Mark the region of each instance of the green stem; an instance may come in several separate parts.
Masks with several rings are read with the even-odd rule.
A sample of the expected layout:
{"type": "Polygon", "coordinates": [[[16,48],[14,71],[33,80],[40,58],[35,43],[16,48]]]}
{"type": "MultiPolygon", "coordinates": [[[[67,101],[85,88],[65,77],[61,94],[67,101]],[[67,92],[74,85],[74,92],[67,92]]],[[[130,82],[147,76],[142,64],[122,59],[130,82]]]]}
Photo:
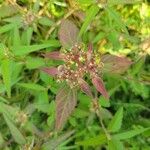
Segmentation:
{"type": "Polygon", "coordinates": [[[94,107],[95,105],[97,106],[93,108],[95,109],[94,110],[100,122],[102,128],[108,140],[111,140],[111,137],[105,126],[103,122],[103,119],[101,114],[99,105],[97,100],[93,100],[94,107]]]}

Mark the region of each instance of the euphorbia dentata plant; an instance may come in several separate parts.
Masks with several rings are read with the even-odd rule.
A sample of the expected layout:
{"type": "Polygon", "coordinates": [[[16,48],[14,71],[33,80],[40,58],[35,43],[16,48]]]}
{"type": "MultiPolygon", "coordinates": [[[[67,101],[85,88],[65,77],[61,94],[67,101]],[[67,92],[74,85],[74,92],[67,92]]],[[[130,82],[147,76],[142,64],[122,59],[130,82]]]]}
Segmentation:
{"type": "Polygon", "coordinates": [[[104,84],[102,77],[103,71],[109,71],[109,73],[118,72],[126,70],[131,63],[131,61],[124,57],[113,56],[109,54],[104,55],[100,57],[93,51],[92,44],[88,44],[88,46],[86,46],[82,43],[77,40],[78,33],[78,29],[72,21],[68,20],[63,20],[59,30],[59,39],[63,47],[60,51],[55,51],[43,54],[47,58],[57,60],[61,60],[65,63],[56,67],[46,67],[42,69],[42,70],[55,78],[59,82],[65,82],[65,86],[61,88],[58,92],[56,96],[56,123],[55,125],[56,129],[61,129],[69,116],[70,116],[76,105],[77,99],[77,90],[81,89],[83,92],[93,99],[94,99],[93,92],[91,88],[84,78],[89,78],[97,91],[106,99],[109,99],[109,96],[104,84]]]}

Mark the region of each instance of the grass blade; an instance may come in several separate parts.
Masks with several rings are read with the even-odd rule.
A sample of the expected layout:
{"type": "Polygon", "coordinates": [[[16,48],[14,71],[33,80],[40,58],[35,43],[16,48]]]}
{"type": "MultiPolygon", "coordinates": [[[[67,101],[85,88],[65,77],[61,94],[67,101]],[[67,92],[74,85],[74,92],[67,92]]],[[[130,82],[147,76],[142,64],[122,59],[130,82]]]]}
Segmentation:
{"type": "Polygon", "coordinates": [[[15,25],[13,24],[8,24],[6,25],[5,25],[1,27],[0,28],[0,34],[1,34],[13,29],[15,25]]]}
{"type": "Polygon", "coordinates": [[[131,138],[140,134],[146,131],[150,130],[150,128],[144,128],[140,129],[135,129],[121,133],[119,133],[113,136],[116,138],[120,140],[123,140],[131,138]]]}
{"type": "Polygon", "coordinates": [[[103,144],[107,141],[107,138],[105,134],[101,134],[101,135],[91,138],[81,141],[76,142],[76,145],[89,146],[94,146],[99,145],[99,146],[103,144]]]}
{"type": "Polygon", "coordinates": [[[33,83],[20,83],[16,84],[22,87],[25,88],[26,88],[30,90],[41,91],[45,91],[46,90],[43,86],[33,83]]]}
{"type": "Polygon", "coordinates": [[[95,5],[91,6],[87,13],[88,14],[81,28],[79,33],[79,37],[83,36],[81,35],[84,34],[86,32],[87,28],[92,20],[93,18],[94,20],[95,15],[98,13],[99,9],[99,7],[95,5]]]}
{"type": "Polygon", "coordinates": [[[11,97],[11,77],[12,71],[11,66],[11,62],[8,58],[6,59],[5,59],[2,61],[1,68],[3,80],[5,87],[6,88],[8,97],[11,97]]]}
{"type": "Polygon", "coordinates": [[[28,54],[32,52],[38,51],[45,48],[52,47],[59,47],[60,45],[58,41],[56,40],[52,40],[48,41],[48,43],[36,45],[24,46],[13,46],[12,49],[15,55],[19,56],[28,54]]]}
{"type": "Polygon", "coordinates": [[[14,139],[17,143],[21,145],[24,144],[25,144],[26,140],[25,139],[21,133],[17,128],[11,121],[7,116],[7,115],[3,113],[4,118],[7,124],[14,139]]]}
{"type": "Polygon", "coordinates": [[[123,116],[123,107],[121,107],[116,113],[114,117],[112,119],[108,126],[108,130],[113,131],[111,132],[116,132],[121,128],[123,116]]]}

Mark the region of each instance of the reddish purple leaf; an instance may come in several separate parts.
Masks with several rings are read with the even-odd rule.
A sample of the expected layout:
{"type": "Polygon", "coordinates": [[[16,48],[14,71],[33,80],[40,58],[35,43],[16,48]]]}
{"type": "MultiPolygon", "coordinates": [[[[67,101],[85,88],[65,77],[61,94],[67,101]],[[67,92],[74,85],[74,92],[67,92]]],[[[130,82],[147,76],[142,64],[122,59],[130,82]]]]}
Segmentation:
{"type": "Polygon", "coordinates": [[[73,13],[74,16],[78,18],[81,22],[83,22],[86,16],[85,12],[80,10],[76,11],[73,13]]]}
{"type": "Polygon", "coordinates": [[[59,74],[57,73],[59,73],[57,68],[53,67],[49,68],[48,67],[46,68],[42,68],[41,70],[49,74],[50,75],[55,76],[59,74]]]}
{"type": "Polygon", "coordinates": [[[43,54],[44,57],[49,58],[56,60],[62,60],[63,59],[63,55],[58,51],[53,51],[55,52],[50,52],[43,54]]]}
{"type": "Polygon", "coordinates": [[[55,126],[56,130],[58,130],[62,129],[65,123],[71,114],[74,109],[76,105],[77,100],[77,96],[76,96],[77,94],[75,89],[71,89],[67,87],[69,86],[66,86],[61,89],[60,90],[56,96],[56,121],[55,126]]]}
{"type": "Polygon", "coordinates": [[[91,97],[93,97],[91,90],[87,82],[82,79],[79,79],[78,82],[82,91],[86,94],[91,97]]]}
{"type": "Polygon", "coordinates": [[[121,57],[107,54],[107,55],[102,56],[101,60],[104,64],[104,70],[105,72],[118,73],[122,73],[127,70],[132,63],[132,61],[125,57],[121,57]]]}
{"type": "Polygon", "coordinates": [[[79,30],[75,24],[71,21],[69,20],[63,20],[60,27],[59,32],[58,31],[59,37],[60,43],[61,43],[63,47],[69,48],[73,46],[73,45],[77,43],[77,38],[79,31],[79,30]]]}
{"type": "Polygon", "coordinates": [[[102,79],[99,77],[95,76],[92,78],[92,82],[95,87],[96,87],[97,91],[98,91],[107,99],[109,99],[109,96],[105,88],[105,86],[102,79]]]}
{"type": "Polygon", "coordinates": [[[92,43],[89,43],[88,47],[87,56],[88,61],[90,61],[92,56],[93,51],[93,47],[92,43]]]}

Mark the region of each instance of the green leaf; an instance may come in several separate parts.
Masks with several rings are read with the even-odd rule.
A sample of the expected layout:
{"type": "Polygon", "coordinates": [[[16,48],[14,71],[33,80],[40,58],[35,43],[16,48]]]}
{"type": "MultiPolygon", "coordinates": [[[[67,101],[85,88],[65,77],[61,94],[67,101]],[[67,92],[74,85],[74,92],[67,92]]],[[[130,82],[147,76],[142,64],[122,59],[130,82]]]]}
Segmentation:
{"type": "Polygon", "coordinates": [[[150,128],[142,128],[140,129],[135,129],[121,133],[119,133],[115,135],[114,134],[114,138],[116,138],[120,140],[123,140],[131,138],[140,134],[146,131],[150,130],[150,128]]]}
{"type": "Polygon", "coordinates": [[[108,143],[108,150],[123,150],[124,148],[123,147],[123,143],[119,140],[115,138],[112,138],[108,143]]]}
{"type": "Polygon", "coordinates": [[[7,103],[9,103],[7,102],[9,101],[4,98],[0,96],[0,101],[7,103]]]}
{"type": "Polygon", "coordinates": [[[13,44],[15,46],[22,44],[20,42],[20,38],[19,29],[16,25],[14,28],[14,33],[12,34],[13,44]]]}
{"type": "Polygon", "coordinates": [[[16,62],[12,61],[12,63],[11,67],[16,69],[14,70],[16,71],[12,71],[12,75],[11,79],[12,77],[11,81],[12,79],[12,84],[14,84],[19,81],[22,77],[20,75],[24,66],[23,65],[25,64],[18,62],[16,62]],[[14,81],[15,81],[15,82],[14,83],[14,81]]]}
{"type": "Polygon", "coordinates": [[[9,58],[5,58],[7,59],[2,60],[1,66],[1,70],[4,84],[6,88],[8,97],[11,97],[11,73],[12,75],[11,61],[10,62],[9,58]]]}
{"type": "Polygon", "coordinates": [[[141,110],[145,110],[150,112],[150,108],[147,107],[141,104],[135,103],[127,103],[119,102],[121,103],[116,103],[117,105],[122,106],[126,109],[128,110],[130,109],[134,109],[137,110],[135,109],[141,110]]]}
{"type": "Polygon", "coordinates": [[[13,24],[15,25],[13,26],[17,25],[21,27],[22,25],[22,15],[18,15],[14,16],[9,17],[11,18],[6,18],[2,20],[6,22],[8,23],[13,24]]]}
{"type": "Polygon", "coordinates": [[[21,40],[22,44],[26,45],[30,45],[32,37],[33,32],[33,28],[32,27],[28,27],[22,34],[21,40]]]}
{"type": "Polygon", "coordinates": [[[27,57],[26,62],[26,67],[29,69],[33,69],[38,68],[45,65],[44,59],[37,57],[27,57]]]}
{"type": "Polygon", "coordinates": [[[39,24],[46,26],[51,26],[55,23],[47,17],[42,17],[38,20],[39,22],[39,24]]]}
{"type": "Polygon", "coordinates": [[[43,86],[33,83],[17,83],[18,86],[25,88],[29,90],[41,91],[45,91],[46,90],[43,86]]]}
{"type": "Polygon", "coordinates": [[[139,82],[134,81],[130,81],[130,86],[132,90],[135,94],[136,95],[141,95],[144,99],[149,98],[149,88],[143,84],[139,82]]]}
{"type": "Polygon", "coordinates": [[[119,40],[119,36],[121,36],[118,34],[121,34],[116,31],[112,31],[114,32],[110,32],[107,37],[108,37],[108,40],[112,43],[113,47],[113,49],[117,51],[117,49],[118,51],[121,47],[119,40]]]}
{"type": "Polygon", "coordinates": [[[55,102],[53,101],[52,100],[50,104],[49,105],[49,109],[48,107],[49,111],[48,114],[49,112],[49,119],[48,117],[47,122],[48,126],[53,128],[53,125],[55,121],[55,102]]]}
{"type": "Polygon", "coordinates": [[[50,47],[59,47],[60,45],[58,41],[56,40],[51,40],[49,41],[48,41],[44,44],[35,45],[27,46],[13,46],[12,49],[15,55],[20,56],[20,55],[24,55],[28,54],[32,52],[38,51],[42,49],[44,49],[50,47]]]}
{"type": "Polygon", "coordinates": [[[14,24],[7,24],[1,27],[0,28],[0,34],[1,34],[13,29],[15,26],[14,24]]]}
{"type": "Polygon", "coordinates": [[[89,116],[89,112],[85,110],[78,108],[77,107],[73,114],[74,117],[75,115],[75,118],[84,118],[88,116],[89,116]]]}
{"type": "Polygon", "coordinates": [[[95,5],[91,6],[89,10],[87,12],[87,16],[81,28],[79,33],[79,37],[81,37],[83,33],[85,33],[87,29],[87,28],[92,20],[93,20],[95,16],[98,12],[99,11],[99,7],[95,5]]]}
{"type": "Polygon", "coordinates": [[[119,131],[120,127],[121,128],[123,116],[123,107],[119,108],[119,109],[116,113],[115,115],[112,119],[108,126],[108,130],[112,131],[110,132],[115,132],[119,131]]]}
{"type": "MultiPolygon", "coordinates": [[[[0,83],[0,92],[2,93],[6,91],[7,90],[4,84],[0,83]]],[[[18,78],[15,80],[14,81],[11,77],[11,82],[12,80],[11,85],[12,86],[18,82],[21,78],[20,76],[19,78],[18,78]]]]}
{"type": "Polygon", "coordinates": [[[93,0],[77,0],[80,4],[81,5],[91,5],[93,2],[93,0]]]}
{"type": "MultiPolygon", "coordinates": [[[[53,79],[52,77],[45,73],[41,71],[40,74],[40,78],[47,86],[51,84],[54,84],[53,79]]],[[[52,88],[52,87],[51,86],[51,88],[52,88]]]]}
{"type": "Polygon", "coordinates": [[[40,0],[36,0],[36,1],[33,6],[33,11],[34,13],[38,13],[40,6],[40,0]]]}
{"type": "Polygon", "coordinates": [[[9,119],[13,121],[13,120],[16,116],[16,114],[19,110],[19,108],[14,106],[9,105],[2,102],[0,102],[0,113],[5,113],[3,114],[8,115],[6,116],[10,118],[9,119]],[[9,111],[8,112],[8,110],[9,110],[9,111]]]}
{"type": "Polygon", "coordinates": [[[110,107],[110,101],[109,101],[102,96],[101,96],[99,100],[99,104],[103,107],[110,107]]]}
{"type": "Polygon", "coordinates": [[[145,57],[141,57],[133,66],[133,69],[132,74],[135,75],[139,73],[142,69],[145,62],[145,57]]]}
{"type": "Polygon", "coordinates": [[[80,100],[80,105],[84,108],[89,108],[89,106],[91,102],[91,100],[89,96],[85,95],[86,94],[79,93],[78,96],[80,100]],[[85,101],[82,100],[83,98],[84,100],[85,101]]]}
{"type": "Polygon", "coordinates": [[[50,105],[49,104],[47,91],[43,91],[45,92],[40,92],[36,95],[39,95],[37,96],[37,100],[35,104],[34,103],[35,107],[36,108],[40,111],[45,113],[49,113],[50,111],[50,105]]]}
{"type": "Polygon", "coordinates": [[[96,43],[102,39],[106,37],[106,33],[102,32],[99,32],[93,40],[93,41],[91,42],[96,43]]]}
{"type": "Polygon", "coordinates": [[[0,147],[1,149],[4,143],[4,140],[2,135],[0,131],[0,147]]]}
{"type": "Polygon", "coordinates": [[[99,145],[99,146],[107,142],[107,138],[105,134],[101,134],[101,135],[95,137],[80,141],[76,142],[76,145],[89,146],[94,146],[99,145]]]}
{"type": "Polygon", "coordinates": [[[0,6],[0,18],[2,18],[10,16],[18,12],[18,10],[16,6],[15,5],[7,4],[8,5],[4,5],[0,6]]]}
{"type": "Polygon", "coordinates": [[[122,19],[119,14],[119,13],[114,10],[113,8],[108,7],[107,6],[105,10],[107,11],[111,18],[113,18],[113,19],[116,23],[118,27],[124,31],[127,35],[129,34],[125,24],[122,20],[122,19]]]}
{"type": "Polygon", "coordinates": [[[14,139],[18,144],[22,144],[21,145],[26,143],[26,140],[25,139],[21,133],[17,128],[11,121],[4,112],[3,114],[4,118],[7,124],[14,139]]]}
{"type": "Polygon", "coordinates": [[[112,5],[110,6],[115,5],[120,5],[129,4],[133,4],[142,2],[142,0],[130,0],[132,1],[124,0],[109,0],[108,3],[109,6],[112,5]]]}
{"type": "Polygon", "coordinates": [[[76,131],[73,130],[71,131],[69,131],[60,136],[56,138],[54,138],[50,140],[42,145],[42,150],[52,150],[57,149],[60,144],[64,141],[65,141],[72,136],[72,134],[76,131]]]}
{"type": "Polygon", "coordinates": [[[7,48],[6,47],[3,43],[0,43],[0,63],[2,61],[5,56],[5,52],[7,48]]]}

